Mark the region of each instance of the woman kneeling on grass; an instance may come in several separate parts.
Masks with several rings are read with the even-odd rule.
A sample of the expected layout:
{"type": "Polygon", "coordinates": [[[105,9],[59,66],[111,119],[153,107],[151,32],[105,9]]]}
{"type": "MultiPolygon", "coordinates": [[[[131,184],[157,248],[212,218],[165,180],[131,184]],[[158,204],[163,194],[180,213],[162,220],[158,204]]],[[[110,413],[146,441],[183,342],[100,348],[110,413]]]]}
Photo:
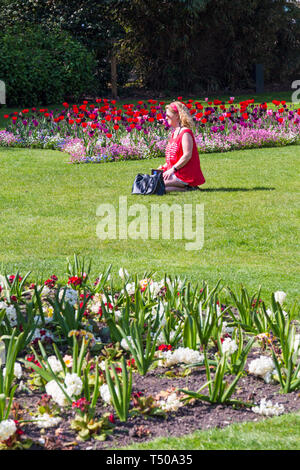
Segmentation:
{"type": "Polygon", "coordinates": [[[174,129],[166,148],[166,164],[159,167],[163,171],[163,175],[165,186],[167,192],[174,191],[182,191],[194,189],[199,189],[197,185],[202,185],[205,181],[200,165],[200,159],[194,135],[192,129],[194,125],[193,119],[189,112],[188,108],[182,103],[176,101],[166,106],[166,117],[169,123],[174,129]]]}

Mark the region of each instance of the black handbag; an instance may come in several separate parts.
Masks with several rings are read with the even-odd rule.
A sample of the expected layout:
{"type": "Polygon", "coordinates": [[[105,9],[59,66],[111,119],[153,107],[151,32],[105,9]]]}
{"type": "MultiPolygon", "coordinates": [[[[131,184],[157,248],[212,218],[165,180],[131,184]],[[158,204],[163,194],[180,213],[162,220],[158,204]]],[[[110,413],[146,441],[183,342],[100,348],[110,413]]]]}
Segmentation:
{"type": "Polygon", "coordinates": [[[136,176],[132,186],[132,194],[136,194],[151,195],[151,194],[162,195],[166,194],[164,179],[161,171],[157,171],[150,175],[146,174],[139,174],[136,176]]]}

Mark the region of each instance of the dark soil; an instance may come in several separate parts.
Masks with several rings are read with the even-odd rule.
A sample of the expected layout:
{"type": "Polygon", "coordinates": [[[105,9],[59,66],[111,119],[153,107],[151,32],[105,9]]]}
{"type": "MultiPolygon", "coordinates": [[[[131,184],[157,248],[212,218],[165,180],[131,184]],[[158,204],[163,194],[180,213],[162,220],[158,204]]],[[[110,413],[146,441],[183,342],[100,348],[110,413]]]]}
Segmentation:
{"type": "MultiPolygon", "coordinates": [[[[25,437],[29,437],[35,442],[30,449],[101,449],[118,448],[128,445],[153,439],[159,437],[173,437],[191,433],[196,430],[206,429],[215,427],[222,428],[233,423],[249,421],[257,421],[268,418],[258,415],[246,407],[235,407],[231,405],[210,404],[202,401],[193,401],[195,402],[179,408],[177,412],[168,413],[166,418],[155,416],[145,417],[141,415],[129,418],[126,423],[121,423],[114,412],[115,424],[114,432],[104,442],[93,440],[82,442],[76,439],[76,432],[70,429],[70,422],[74,416],[74,411],[62,412],[63,421],[57,429],[53,428],[47,429],[43,435],[37,426],[31,424],[21,427],[25,432],[25,437]],[[45,441],[43,445],[39,446],[38,441],[42,437],[45,441]]],[[[160,367],[148,372],[146,376],[141,376],[137,373],[133,373],[133,392],[142,392],[143,396],[154,395],[174,387],[197,391],[206,381],[205,367],[199,367],[186,377],[168,377],[164,375],[167,369],[160,367]]],[[[259,403],[262,398],[284,405],[285,413],[294,412],[300,409],[300,390],[287,394],[281,394],[279,385],[266,384],[262,379],[246,374],[239,381],[233,398],[249,403],[259,403]]],[[[31,395],[21,392],[16,393],[16,402],[22,406],[22,414],[19,419],[31,419],[29,412],[37,413],[37,403],[43,393],[34,390],[31,395]]],[[[97,413],[98,417],[107,412],[114,413],[113,407],[108,406],[99,406],[97,413]]],[[[252,351],[248,361],[259,356],[262,351],[252,351]]],[[[174,373],[183,371],[183,367],[171,369],[174,373]]],[[[232,381],[233,377],[228,376],[228,382],[232,381]]]]}

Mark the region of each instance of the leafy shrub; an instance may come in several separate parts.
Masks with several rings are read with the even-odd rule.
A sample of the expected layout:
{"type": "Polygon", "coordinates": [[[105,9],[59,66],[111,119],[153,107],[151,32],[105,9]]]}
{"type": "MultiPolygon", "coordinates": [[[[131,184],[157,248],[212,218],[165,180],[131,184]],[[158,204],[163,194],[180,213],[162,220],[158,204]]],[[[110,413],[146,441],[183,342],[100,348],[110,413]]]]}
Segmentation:
{"type": "Polygon", "coordinates": [[[79,99],[83,93],[88,93],[96,88],[95,72],[96,64],[94,54],[67,32],[56,30],[49,32],[40,26],[22,28],[18,26],[10,27],[0,34],[0,79],[6,83],[6,100],[8,106],[31,106],[41,104],[45,105],[62,101],[70,97],[75,100],[79,99]]]}

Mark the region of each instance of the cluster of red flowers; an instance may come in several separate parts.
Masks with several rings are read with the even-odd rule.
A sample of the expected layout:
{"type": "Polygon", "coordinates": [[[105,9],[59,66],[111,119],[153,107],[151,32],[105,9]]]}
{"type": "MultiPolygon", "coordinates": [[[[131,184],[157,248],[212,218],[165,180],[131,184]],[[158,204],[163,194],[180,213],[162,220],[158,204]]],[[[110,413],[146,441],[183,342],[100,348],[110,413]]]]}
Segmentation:
{"type": "Polygon", "coordinates": [[[4,443],[8,448],[13,446],[13,444],[15,444],[18,439],[18,437],[24,434],[24,432],[20,427],[19,421],[15,419],[14,418],[14,422],[17,428],[14,434],[6,440],[2,442],[4,442],[4,443]]]}
{"type": "Polygon", "coordinates": [[[87,410],[88,406],[91,403],[85,399],[87,398],[82,397],[84,398],[77,399],[79,400],[73,402],[72,405],[73,410],[75,408],[79,409],[83,412],[87,410]]]}
{"type": "MultiPolygon", "coordinates": [[[[80,305],[79,303],[79,308],[82,309],[84,304],[84,299],[92,299],[94,296],[88,293],[86,294],[80,294],[79,297],[81,300],[80,305]]],[[[86,318],[88,318],[90,314],[88,310],[85,310],[83,314],[86,318]]]]}
{"type": "Polygon", "coordinates": [[[258,304],[258,306],[263,302],[262,299],[257,299],[259,300],[255,299],[254,299],[251,305],[252,308],[254,308],[256,304],[257,302],[258,304]]]}
{"type": "Polygon", "coordinates": [[[171,345],[161,344],[162,345],[158,346],[158,350],[159,350],[164,352],[172,349],[172,346],[171,345]]]}
{"type": "Polygon", "coordinates": [[[58,280],[57,276],[53,275],[43,283],[45,284],[43,285],[50,287],[48,288],[52,288],[54,287],[57,280],[58,280]]]}
{"type": "Polygon", "coordinates": [[[127,364],[129,367],[134,365],[135,364],[135,360],[133,357],[131,360],[130,358],[127,362],[127,364]]]}
{"type": "MultiPolygon", "coordinates": [[[[11,284],[13,283],[15,279],[15,275],[10,275],[8,278],[8,279],[11,284]]],[[[18,278],[19,282],[20,280],[21,282],[22,278],[20,275],[18,278]]]]}
{"type": "MultiPolygon", "coordinates": [[[[36,360],[34,355],[32,353],[30,356],[29,354],[26,358],[27,361],[30,362],[34,363],[36,365],[41,368],[42,368],[42,365],[38,362],[40,361],[36,360]]],[[[32,367],[30,370],[33,371],[32,367]]]]}
{"type": "Polygon", "coordinates": [[[68,281],[68,285],[72,285],[72,287],[74,287],[81,286],[83,282],[84,279],[82,277],[76,276],[73,276],[69,277],[68,281]]]}

